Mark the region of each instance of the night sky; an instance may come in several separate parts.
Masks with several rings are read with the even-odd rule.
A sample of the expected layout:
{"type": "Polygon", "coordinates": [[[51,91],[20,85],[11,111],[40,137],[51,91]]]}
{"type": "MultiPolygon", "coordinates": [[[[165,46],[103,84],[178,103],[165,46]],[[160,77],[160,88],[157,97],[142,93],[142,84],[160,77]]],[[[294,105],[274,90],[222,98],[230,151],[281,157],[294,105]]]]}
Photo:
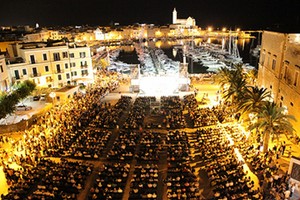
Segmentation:
{"type": "Polygon", "coordinates": [[[196,19],[197,25],[204,28],[210,25],[221,28],[225,26],[233,29],[237,27],[245,29],[263,29],[274,28],[297,29],[300,25],[299,21],[300,5],[300,0],[227,0],[146,0],[86,0],[5,0],[0,2],[0,25],[29,25],[33,26],[38,22],[40,26],[71,25],[108,25],[116,21],[122,25],[128,25],[136,23],[143,23],[161,25],[170,24],[172,19],[172,11],[175,6],[178,13],[178,18],[186,18],[190,16],[196,19]]]}

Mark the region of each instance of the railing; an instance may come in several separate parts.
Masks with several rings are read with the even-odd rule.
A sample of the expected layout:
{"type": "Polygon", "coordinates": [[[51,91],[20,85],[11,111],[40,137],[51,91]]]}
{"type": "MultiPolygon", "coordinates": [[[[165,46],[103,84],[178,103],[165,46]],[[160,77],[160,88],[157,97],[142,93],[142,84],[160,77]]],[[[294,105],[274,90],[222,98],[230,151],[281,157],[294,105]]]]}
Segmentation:
{"type": "Polygon", "coordinates": [[[82,65],[81,64],[81,69],[88,68],[88,65],[86,64],[82,65]]]}
{"type": "Polygon", "coordinates": [[[284,79],[287,84],[290,85],[292,84],[292,80],[290,76],[286,75],[285,77],[284,75],[284,79]]]}
{"type": "Polygon", "coordinates": [[[82,73],[82,75],[81,73],[82,77],[88,76],[90,74],[88,73],[82,73]]]}
{"type": "Polygon", "coordinates": [[[32,73],[34,74],[30,74],[30,76],[31,78],[36,77],[40,77],[41,75],[41,73],[32,73]]]}
{"type": "Polygon", "coordinates": [[[55,71],[55,75],[56,74],[64,73],[64,70],[59,70],[55,71]]]}
{"type": "Polygon", "coordinates": [[[13,82],[14,81],[19,80],[23,78],[22,74],[21,76],[17,77],[12,77],[13,82]]]}

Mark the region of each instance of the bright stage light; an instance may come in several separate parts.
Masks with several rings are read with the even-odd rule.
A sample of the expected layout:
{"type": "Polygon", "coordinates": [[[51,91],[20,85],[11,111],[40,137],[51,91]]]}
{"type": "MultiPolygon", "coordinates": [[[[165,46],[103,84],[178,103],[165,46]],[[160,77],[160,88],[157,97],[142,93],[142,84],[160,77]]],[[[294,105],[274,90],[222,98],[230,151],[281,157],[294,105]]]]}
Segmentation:
{"type": "Polygon", "coordinates": [[[142,77],[140,81],[140,89],[141,93],[147,96],[165,96],[172,95],[176,92],[178,91],[179,81],[178,82],[178,77],[142,77]]]}

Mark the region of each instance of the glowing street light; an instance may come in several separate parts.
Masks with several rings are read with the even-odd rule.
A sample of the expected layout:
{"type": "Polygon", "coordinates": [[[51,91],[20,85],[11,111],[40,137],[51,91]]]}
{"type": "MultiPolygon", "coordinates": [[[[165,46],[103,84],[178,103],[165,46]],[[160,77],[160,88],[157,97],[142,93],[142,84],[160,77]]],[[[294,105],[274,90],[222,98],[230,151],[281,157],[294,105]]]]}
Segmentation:
{"type": "Polygon", "coordinates": [[[54,98],[56,97],[56,93],[55,92],[51,92],[49,95],[52,99],[52,103],[54,106],[54,98]]]}

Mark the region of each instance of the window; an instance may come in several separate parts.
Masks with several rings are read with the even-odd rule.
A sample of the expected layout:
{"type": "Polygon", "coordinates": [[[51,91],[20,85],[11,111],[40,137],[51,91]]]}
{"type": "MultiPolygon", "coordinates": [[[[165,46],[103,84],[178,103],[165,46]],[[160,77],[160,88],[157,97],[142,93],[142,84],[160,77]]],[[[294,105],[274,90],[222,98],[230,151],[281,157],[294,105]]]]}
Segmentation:
{"type": "Polygon", "coordinates": [[[70,58],[74,58],[74,53],[71,53],[69,54],[70,58]]]}
{"type": "Polygon", "coordinates": [[[80,52],[80,58],[85,58],[86,57],[86,53],[84,52],[80,52]]]}
{"type": "Polygon", "coordinates": [[[275,70],[276,64],[276,59],[273,59],[272,64],[272,70],[275,70]]]}
{"type": "Polygon", "coordinates": [[[77,72],[75,71],[73,72],[71,72],[71,76],[77,76],[77,72]]]}
{"type": "Polygon", "coordinates": [[[265,55],[265,50],[264,50],[261,57],[261,65],[263,65],[264,67],[265,55]]]}
{"type": "Polygon", "coordinates": [[[58,78],[58,80],[62,80],[62,77],[59,73],[58,78]]]}
{"type": "Polygon", "coordinates": [[[70,74],[68,73],[66,73],[66,78],[69,79],[70,79],[70,74]]]}
{"type": "Polygon", "coordinates": [[[0,67],[1,72],[4,72],[3,67],[1,64],[0,67]]]}
{"type": "Polygon", "coordinates": [[[60,59],[60,54],[58,53],[53,53],[54,62],[55,61],[59,61],[60,59]]]}
{"type": "Polygon", "coordinates": [[[81,61],[81,67],[86,66],[87,66],[87,61],[81,61]]]}
{"type": "Polygon", "coordinates": [[[69,64],[72,66],[70,67],[76,67],[76,63],[74,62],[69,64]]]}
{"type": "Polygon", "coordinates": [[[271,54],[269,51],[268,53],[266,66],[269,67],[271,66],[268,64],[270,64],[270,60],[271,54]]]}
{"type": "Polygon", "coordinates": [[[49,67],[47,66],[45,66],[45,71],[48,72],[49,72],[49,67]]]}
{"type": "Polygon", "coordinates": [[[82,70],[82,76],[87,76],[88,74],[88,70],[82,70]]]}
{"type": "Polygon", "coordinates": [[[47,54],[45,52],[43,55],[43,60],[46,61],[47,59],[47,54]]]}
{"type": "Polygon", "coordinates": [[[34,55],[30,55],[30,60],[31,64],[35,64],[36,63],[35,60],[35,56],[34,55]]]}
{"type": "Polygon", "coordinates": [[[26,69],[22,69],[22,71],[23,75],[27,75],[27,70],[26,69]]]}
{"type": "Polygon", "coordinates": [[[294,81],[294,86],[297,86],[298,78],[298,74],[300,73],[296,72],[295,74],[294,81]]]}
{"type": "Polygon", "coordinates": [[[63,58],[68,58],[68,52],[63,52],[62,54],[63,58]]]}
{"type": "Polygon", "coordinates": [[[32,72],[34,77],[37,77],[38,75],[37,68],[35,66],[33,69],[32,67],[32,72]]]}
{"type": "Polygon", "coordinates": [[[20,79],[19,71],[18,70],[14,70],[15,78],[16,79],[18,79],[16,80],[20,79]]]}
{"type": "Polygon", "coordinates": [[[65,63],[65,69],[68,69],[68,63],[65,63]]]}
{"type": "Polygon", "coordinates": [[[51,76],[47,76],[46,79],[47,84],[48,83],[52,82],[52,80],[51,76]]]}

